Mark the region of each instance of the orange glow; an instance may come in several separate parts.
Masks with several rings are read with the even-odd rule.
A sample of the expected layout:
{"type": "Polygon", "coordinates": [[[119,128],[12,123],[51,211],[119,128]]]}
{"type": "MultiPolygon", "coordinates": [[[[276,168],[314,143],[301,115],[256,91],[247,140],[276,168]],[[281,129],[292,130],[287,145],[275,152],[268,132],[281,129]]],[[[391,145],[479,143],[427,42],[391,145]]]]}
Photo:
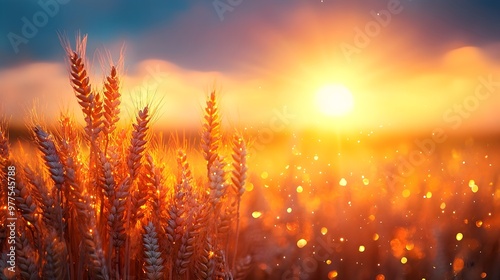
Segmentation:
{"type": "Polygon", "coordinates": [[[337,277],[338,276],[338,272],[335,270],[333,270],[329,272],[328,275],[328,279],[333,279],[337,277]]]}
{"type": "Polygon", "coordinates": [[[453,262],[453,270],[455,273],[459,273],[463,269],[465,264],[464,265],[464,260],[461,258],[455,258],[453,262]]]}

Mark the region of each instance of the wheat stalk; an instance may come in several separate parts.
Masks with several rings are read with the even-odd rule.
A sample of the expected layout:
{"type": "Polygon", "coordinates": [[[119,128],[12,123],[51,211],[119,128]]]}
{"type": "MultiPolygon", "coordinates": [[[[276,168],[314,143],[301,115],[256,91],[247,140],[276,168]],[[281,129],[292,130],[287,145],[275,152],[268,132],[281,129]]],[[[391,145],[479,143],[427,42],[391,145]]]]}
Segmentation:
{"type": "Polygon", "coordinates": [[[118,74],[115,66],[112,66],[109,77],[107,75],[104,85],[104,122],[103,131],[106,136],[108,143],[110,135],[114,132],[116,128],[116,124],[119,120],[120,108],[120,99],[121,95],[119,91],[119,83],[120,85],[118,74]]]}
{"type": "MultiPolygon", "coordinates": [[[[19,219],[18,260],[21,279],[127,279],[144,275],[147,279],[230,279],[233,273],[240,278],[247,259],[235,263],[238,234],[234,243],[234,254],[230,252],[232,222],[236,216],[236,231],[239,232],[239,203],[243,193],[246,174],[246,149],[240,136],[234,136],[233,143],[231,177],[227,179],[226,164],[221,153],[222,139],[220,129],[220,120],[215,90],[209,94],[204,112],[201,146],[207,169],[206,178],[195,178],[186,151],[179,149],[176,154],[177,175],[164,162],[164,149],[152,149],[148,143],[153,135],[150,131],[151,112],[148,106],[139,111],[131,127],[117,130],[121,105],[120,82],[117,68],[112,66],[100,93],[92,89],[85,59],[86,36],[78,39],[75,51],[66,45],[70,71],[70,82],[85,119],[84,131],[80,132],[76,123],[66,114],[60,114],[59,124],[54,135],[37,124],[31,126],[34,142],[42,157],[26,161],[20,160],[25,154],[13,157],[11,163],[18,165],[17,186],[14,192],[19,219]],[[230,270],[228,256],[233,257],[230,270]],[[143,244],[134,243],[139,237],[143,244]]],[[[11,165],[10,150],[5,125],[0,122],[0,167],[11,165]]],[[[0,269],[6,268],[4,252],[0,256],[0,269]]],[[[0,230],[0,243],[5,242],[5,228],[0,230]]],[[[1,209],[0,222],[4,224],[6,213],[1,209]]],[[[4,198],[6,194],[3,188],[0,194],[4,198]]],[[[5,168],[0,173],[5,176],[5,168]]]]}
{"type": "Polygon", "coordinates": [[[35,224],[37,220],[35,216],[35,212],[37,211],[37,206],[32,196],[30,191],[22,180],[18,180],[17,186],[14,190],[15,195],[14,196],[16,200],[17,204],[17,208],[20,212],[23,218],[30,223],[35,224]]]}
{"type": "Polygon", "coordinates": [[[188,227],[182,236],[180,248],[179,248],[176,261],[175,262],[176,271],[178,276],[180,276],[186,273],[188,269],[188,266],[194,253],[195,234],[191,227],[188,227]]]}
{"type": "Polygon", "coordinates": [[[210,168],[209,179],[209,185],[212,205],[215,207],[220,204],[222,198],[225,194],[227,189],[227,185],[225,181],[226,172],[224,170],[224,163],[220,156],[216,156],[214,161],[210,168]]]}
{"type": "Polygon", "coordinates": [[[236,265],[233,270],[234,272],[233,274],[234,280],[242,280],[246,279],[249,273],[252,266],[252,258],[249,254],[244,257],[240,258],[236,264],[236,265]]]}
{"type": "Polygon", "coordinates": [[[96,218],[94,210],[90,204],[90,199],[87,194],[84,193],[79,179],[78,170],[72,157],[67,157],[64,163],[65,173],[65,181],[69,189],[69,200],[76,208],[78,223],[78,228],[84,239],[83,244],[86,257],[90,260],[89,265],[92,271],[93,276],[99,279],[107,279],[109,278],[102,248],[100,237],[96,227],[95,218],[96,218]]]}
{"type": "Polygon", "coordinates": [[[65,269],[67,263],[67,259],[66,244],[57,237],[56,233],[52,231],[48,233],[45,239],[45,251],[44,258],[45,262],[42,268],[42,279],[66,279],[67,277],[65,269]]]}
{"type": "Polygon", "coordinates": [[[16,237],[16,242],[17,264],[20,270],[20,275],[21,279],[25,280],[35,280],[40,279],[38,273],[39,269],[36,263],[37,254],[33,250],[25,231],[24,232],[23,227],[19,227],[19,233],[16,237]]]}
{"type": "Polygon", "coordinates": [[[161,256],[160,248],[159,247],[156,229],[152,222],[149,222],[144,228],[143,240],[144,254],[144,260],[145,262],[143,271],[146,273],[147,279],[152,280],[156,280],[163,279],[164,270],[163,259],[161,256]]]}
{"type": "Polygon", "coordinates": [[[212,250],[212,246],[210,237],[206,237],[203,243],[200,254],[196,261],[195,266],[195,276],[199,279],[207,280],[211,280],[213,276],[215,268],[214,252],[212,250]]]}
{"type": "Polygon", "coordinates": [[[144,109],[140,110],[136,118],[136,122],[137,123],[133,124],[134,130],[132,136],[131,145],[129,149],[129,154],[127,160],[127,164],[130,176],[132,180],[136,178],[145,147],[147,141],[146,139],[148,130],[149,118],[149,110],[147,106],[144,109]]]}
{"type": "Polygon", "coordinates": [[[212,91],[209,95],[206,105],[204,113],[204,120],[202,128],[201,145],[204,157],[207,162],[207,172],[210,173],[210,169],[213,163],[216,159],[218,155],[218,150],[220,143],[221,139],[220,132],[220,117],[218,112],[218,108],[215,91],[212,91]]]}
{"type": "Polygon", "coordinates": [[[247,155],[245,142],[241,136],[236,134],[233,138],[233,152],[232,157],[233,161],[232,165],[233,169],[232,170],[231,177],[232,187],[236,194],[237,203],[236,210],[236,233],[234,249],[234,253],[233,260],[231,268],[234,270],[235,268],[235,261],[237,257],[237,252],[239,235],[240,217],[240,209],[241,197],[245,191],[244,187],[245,183],[247,169],[246,160],[247,155]]]}
{"type": "Polygon", "coordinates": [[[64,174],[63,165],[60,157],[58,153],[54,142],[53,137],[46,132],[39,126],[35,126],[33,129],[39,149],[42,152],[44,161],[47,167],[55,186],[60,191],[64,182],[64,174]]]}
{"type": "Polygon", "coordinates": [[[42,215],[42,219],[45,225],[53,229],[57,232],[61,232],[62,230],[61,220],[56,211],[55,206],[55,202],[53,198],[50,194],[48,189],[47,189],[45,181],[32,170],[29,166],[25,166],[23,170],[26,178],[32,187],[31,189],[33,197],[37,200],[39,208],[41,209],[42,215]]]}

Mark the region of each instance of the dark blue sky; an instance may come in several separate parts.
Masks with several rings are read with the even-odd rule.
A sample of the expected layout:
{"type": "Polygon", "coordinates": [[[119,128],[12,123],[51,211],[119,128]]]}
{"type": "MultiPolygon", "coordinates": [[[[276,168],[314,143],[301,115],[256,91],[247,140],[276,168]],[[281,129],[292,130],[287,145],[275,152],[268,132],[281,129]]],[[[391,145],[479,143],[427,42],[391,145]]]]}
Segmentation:
{"type": "MultiPolygon", "coordinates": [[[[239,26],[242,20],[250,21],[254,20],[258,29],[265,25],[268,29],[284,30],[298,28],[293,26],[287,26],[284,20],[288,14],[298,9],[309,8],[317,13],[318,17],[343,15],[354,13],[369,15],[369,10],[384,8],[390,0],[362,1],[338,1],[326,0],[322,3],[318,1],[256,1],[244,0],[230,11],[224,13],[224,20],[221,21],[211,1],[152,0],[148,1],[97,1],[59,0],[67,3],[59,4],[58,11],[53,17],[49,17],[47,24],[39,28],[35,36],[25,44],[20,44],[16,54],[7,34],[12,33],[22,36],[23,16],[32,22],[34,14],[44,11],[37,1],[8,0],[0,2],[0,69],[13,65],[41,60],[61,60],[62,51],[57,32],[64,32],[72,39],[77,30],[89,34],[89,49],[114,46],[120,42],[125,43],[131,50],[129,60],[139,60],[151,57],[162,58],[190,68],[209,69],[230,69],[232,65],[238,63],[232,57],[250,58],[257,53],[262,45],[254,42],[259,38],[240,36],[234,40],[235,35],[241,35],[247,32],[255,34],[251,24],[241,25],[243,29],[229,31],[231,26],[239,26]]],[[[500,41],[500,1],[473,0],[400,0],[406,9],[400,23],[406,23],[405,28],[411,28],[419,40],[425,41],[417,47],[431,56],[456,43],[480,46],[500,41]]],[[[59,3],[54,0],[42,0],[40,3],[59,3]]],[[[352,29],[352,26],[346,25],[345,29],[352,29]]],[[[283,40],[294,40],[285,36],[283,40]]]]}

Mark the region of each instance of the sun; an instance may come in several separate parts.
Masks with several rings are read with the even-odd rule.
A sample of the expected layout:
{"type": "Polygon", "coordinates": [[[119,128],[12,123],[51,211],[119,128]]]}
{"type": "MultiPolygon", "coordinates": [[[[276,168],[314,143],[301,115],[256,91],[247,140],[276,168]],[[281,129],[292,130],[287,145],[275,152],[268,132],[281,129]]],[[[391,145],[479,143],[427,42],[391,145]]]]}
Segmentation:
{"type": "Polygon", "coordinates": [[[319,109],[323,114],[330,116],[342,116],[346,115],[352,111],[354,106],[354,99],[352,94],[348,88],[343,85],[339,84],[330,84],[322,87],[317,91],[316,98],[316,102],[319,109]]]}

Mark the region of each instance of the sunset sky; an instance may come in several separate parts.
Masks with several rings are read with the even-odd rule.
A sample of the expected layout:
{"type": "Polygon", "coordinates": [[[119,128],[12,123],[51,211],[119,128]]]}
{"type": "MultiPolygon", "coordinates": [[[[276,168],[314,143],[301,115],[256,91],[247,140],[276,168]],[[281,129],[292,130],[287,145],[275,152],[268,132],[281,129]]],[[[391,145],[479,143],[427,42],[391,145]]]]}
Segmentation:
{"type": "Polygon", "coordinates": [[[323,130],[414,132],[428,133],[439,127],[451,132],[485,132],[500,131],[500,3],[496,1],[433,0],[319,1],[253,1],[247,0],[195,1],[91,1],[61,0],[23,1],[7,0],[0,3],[0,89],[1,109],[13,124],[23,125],[26,114],[36,101],[40,113],[50,120],[57,116],[60,108],[77,110],[77,104],[69,84],[64,52],[57,33],[66,34],[73,44],[76,32],[89,35],[87,51],[93,86],[100,90],[103,78],[101,62],[108,52],[117,61],[121,49],[125,45],[125,65],[123,81],[124,101],[132,110],[140,92],[161,103],[158,124],[176,127],[199,125],[202,103],[214,83],[221,91],[222,113],[229,124],[259,127],[267,126],[276,117],[288,116],[290,129],[319,128],[323,130]],[[352,93],[353,110],[342,116],[329,116],[321,112],[317,97],[320,88],[333,84],[342,85],[352,93]]]}

